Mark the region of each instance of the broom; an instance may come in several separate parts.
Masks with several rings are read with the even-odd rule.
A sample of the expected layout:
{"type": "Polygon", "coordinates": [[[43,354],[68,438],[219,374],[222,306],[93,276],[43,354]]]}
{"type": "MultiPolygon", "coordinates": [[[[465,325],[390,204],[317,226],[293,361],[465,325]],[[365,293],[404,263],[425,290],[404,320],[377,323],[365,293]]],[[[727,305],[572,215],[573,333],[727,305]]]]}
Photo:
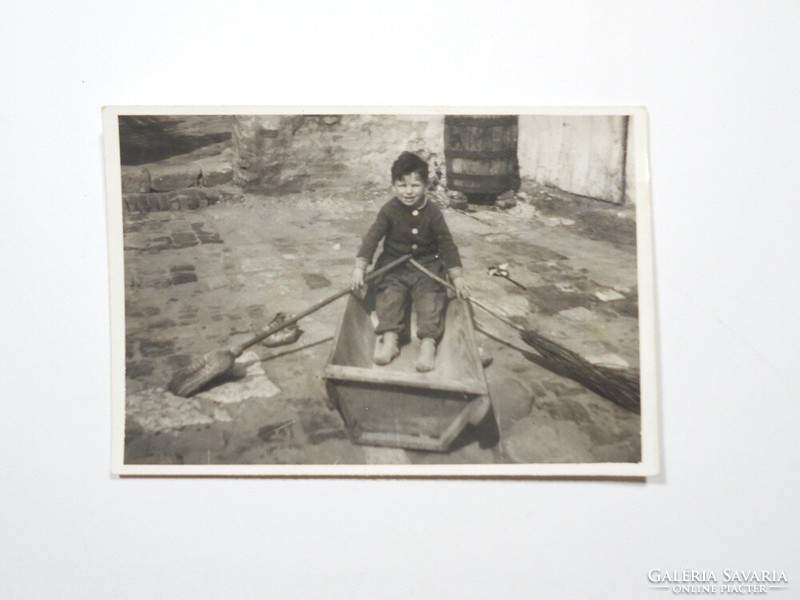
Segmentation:
{"type": "MultiPolygon", "coordinates": [[[[275,333],[295,323],[304,317],[351,292],[351,288],[346,288],[324,299],[294,316],[283,321],[269,325],[244,342],[224,350],[218,350],[210,352],[195,360],[188,366],[175,373],[169,385],[169,391],[178,396],[189,397],[214,380],[230,372],[233,368],[235,359],[241,355],[245,349],[257,343],[275,333]]],[[[365,283],[389,271],[409,259],[411,255],[405,255],[370,273],[365,278],[365,283]]]]}
{"type": "MultiPolygon", "coordinates": [[[[640,409],[639,369],[617,369],[591,363],[572,351],[532,330],[522,327],[475,298],[468,296],[470,302],[519,332],[523,341],[537,352],[539,359],[534,361],[555,373],[570,378],[598,394],[633,412],[639,413],[640,409]]],[[[410,263],[431,278],[450,289],[456,291],[451,284],[442,279],[412,258],[410,263]]]]}

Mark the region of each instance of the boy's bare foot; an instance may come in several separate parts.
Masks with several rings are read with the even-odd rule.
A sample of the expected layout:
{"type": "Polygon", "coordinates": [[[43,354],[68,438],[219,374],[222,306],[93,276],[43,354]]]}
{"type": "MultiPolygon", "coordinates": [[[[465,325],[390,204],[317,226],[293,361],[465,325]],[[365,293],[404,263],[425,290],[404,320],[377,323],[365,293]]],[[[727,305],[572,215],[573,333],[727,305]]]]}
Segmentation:
{"type": "Polygon", "coordinates": [[[435,366],[435,341],[430,338],[425,338],[421,340],[420,353],[416,365],[417,371],[426,372],[433,370],[435,366]]]}
{"type": "Polygon", "coordinates": [[[398,337],[397,333],[393,332],[385,332],[376,344],[373,359],[376,364],[381,365],[387,365],[399,354],[398,337]]]}

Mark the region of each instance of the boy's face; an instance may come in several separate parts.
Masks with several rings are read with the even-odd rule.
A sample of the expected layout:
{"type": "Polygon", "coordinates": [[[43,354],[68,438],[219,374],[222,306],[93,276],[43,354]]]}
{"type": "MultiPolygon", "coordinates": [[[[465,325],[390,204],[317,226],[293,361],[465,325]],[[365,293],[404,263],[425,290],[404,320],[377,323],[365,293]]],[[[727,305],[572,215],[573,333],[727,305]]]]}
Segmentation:
{"type": "Polygon", "coordinates": [[[425,184],[420,177],[418,173],[414,172],[406,175],[399,179],[393,182],[393,191],[396,196],[401,202],[407,206],[412,206],[424,197],[426,188],[425,184]]]}

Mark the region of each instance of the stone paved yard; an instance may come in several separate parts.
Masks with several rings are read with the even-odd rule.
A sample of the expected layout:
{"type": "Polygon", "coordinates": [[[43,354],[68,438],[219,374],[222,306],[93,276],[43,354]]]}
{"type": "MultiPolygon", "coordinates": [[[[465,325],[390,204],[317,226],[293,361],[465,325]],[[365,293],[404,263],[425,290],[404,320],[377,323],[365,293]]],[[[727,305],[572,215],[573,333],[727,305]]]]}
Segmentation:
{"type": "MultiPolygon", "coordinates": [[[[344,304],[342,299],[301,320],[302,335],[294,344],[270,348],[259,344],[244,352],[230,380],[185,400],[164,390],[175,371],[197,356],[247,338],[271,320],[276,312],[297,312],[347,285],[360,239],[387,195],[382,191],[363,191],[350,194],[316,192],[275,197],[254,196],[198,209],[126,214],[124,224],[126,316],[126,418],[125,461],[129,464],[283,464],[636,462],[640,456],[640,417],[529,360],[513,346],[525,347],[514,331],[476,309],[477,322],[479,343],[495,357],[486,371],[500,429],[500,443],[489,448],[468,431],[447,454],[356,446],[349,441],[339,414],[326,408],[321,376],[344,304]]],[[[469,215],[449,208],[443,210],[463,257],[469,284],[475,296],[502,308],[506,314],[597,363],[638,367],[637,294],[633,211],[528,184],[526,200],[505,211],[479,206],[469,215]],[[511,276],[527,290],[487,273],[488,266],[507,263],[511,276]]]]}

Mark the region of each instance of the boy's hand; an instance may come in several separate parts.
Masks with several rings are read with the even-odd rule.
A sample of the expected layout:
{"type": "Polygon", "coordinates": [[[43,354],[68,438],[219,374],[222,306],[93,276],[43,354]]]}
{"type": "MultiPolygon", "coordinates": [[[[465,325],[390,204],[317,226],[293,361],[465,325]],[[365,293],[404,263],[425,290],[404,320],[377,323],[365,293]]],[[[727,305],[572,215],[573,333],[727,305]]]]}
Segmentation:
{"type": "Polygon", "coordinates": [[[355,267],[352,274],[351,283],[351,289],[356,290],[360,288],[364,285],[364,269],[360,267],[355,267]]]}
{"type": "Polygon", "coordinates": [[[469,291],[463,276],[452,278],[452,284],[456,291],[457,297],[462,299],[467,297],[469,291]]]}

